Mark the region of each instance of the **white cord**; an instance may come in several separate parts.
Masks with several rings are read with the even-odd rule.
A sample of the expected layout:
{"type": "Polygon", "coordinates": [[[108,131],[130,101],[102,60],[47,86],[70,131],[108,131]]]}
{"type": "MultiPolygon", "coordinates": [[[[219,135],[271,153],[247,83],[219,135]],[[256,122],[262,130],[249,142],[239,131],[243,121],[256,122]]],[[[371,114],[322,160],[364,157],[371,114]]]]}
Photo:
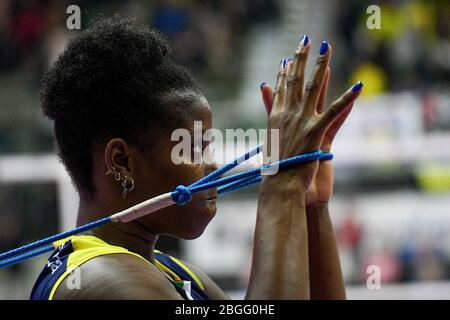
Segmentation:
{"type": "Polygon", "coordinates": [[[172,192],[166,193],[145,201],[129,208],[112,215],[110,220],[113,222],[129,222],[133,220],[137,219],[143,216],[169,206],[175,204],[171,196],[172,192]]]}

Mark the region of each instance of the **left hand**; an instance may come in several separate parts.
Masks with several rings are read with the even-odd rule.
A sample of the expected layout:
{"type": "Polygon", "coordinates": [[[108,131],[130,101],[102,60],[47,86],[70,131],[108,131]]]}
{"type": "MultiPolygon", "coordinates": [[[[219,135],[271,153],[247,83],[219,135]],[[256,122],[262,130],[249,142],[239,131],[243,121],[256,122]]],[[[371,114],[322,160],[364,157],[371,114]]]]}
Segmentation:
{"type": "MultiPolygon", "coordinates": [[[[306,206],[325,204],[327,204],[331,198],[333,190],[333,168],[332,161],[320,161],[318,170],[312,181],[310,188],[306,191],[306,206]]],[[[351,101],[344,111],[327,129],[320,147],[323,152],[330,152],[333,141],[338,131],[353,108],[353,101],[351,101]]],[[[261,87],[261,91],[262,97],[268,116],[270,115],[273,104],[273,94],[272,89],[269,84],[264,83],[261,87]]],[[[323,105],[328,87],[330,74],[330,70],[328,67],[321,89],[317,109],[319,113],[323,111],[323,105]]],[[[292,62],[290,62],[288,68],[290,68],[292,62]]]]}

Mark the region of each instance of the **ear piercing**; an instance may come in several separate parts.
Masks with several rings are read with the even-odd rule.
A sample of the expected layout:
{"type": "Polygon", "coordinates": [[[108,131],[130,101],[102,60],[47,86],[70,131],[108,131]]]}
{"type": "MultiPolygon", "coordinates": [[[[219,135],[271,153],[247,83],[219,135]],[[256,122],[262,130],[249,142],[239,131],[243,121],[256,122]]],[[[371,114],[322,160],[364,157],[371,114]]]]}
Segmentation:
{"type": "Polygon", "coordinates": [[[120,182],[121,180],[122,192],[122,197],[126,199],[127,194],[133,190],[135,186],[135,182],[133,178],[125,175],[123,175],[123,180],[121,173],[117,171],[115,167],[113,165],[112,169],[109,169],[106,173],[106,175],[113,174],[115,180],[120,182]]]}

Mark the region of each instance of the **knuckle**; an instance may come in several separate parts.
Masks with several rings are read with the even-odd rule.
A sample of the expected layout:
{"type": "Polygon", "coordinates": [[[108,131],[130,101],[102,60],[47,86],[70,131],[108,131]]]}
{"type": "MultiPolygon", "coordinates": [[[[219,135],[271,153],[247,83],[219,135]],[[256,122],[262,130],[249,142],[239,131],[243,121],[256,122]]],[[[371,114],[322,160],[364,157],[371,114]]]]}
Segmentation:
{"type": "Polygon", "coordinates": [[[348,103],[352,100],[353,96],[351,92],[350,94],[349,92],[343,95],[341,100],[342,100],[343,103],[348,103]]]}
{"type": "Polygon", "coordinates": [[[326,62],[327,58],[327,56],[318,56],[316,60],[316,65],[320,66],[324,64],[326,62]]]}
{"type": "Polygon", "coordinates": [[[306,83],[305,90],[310,91],[314,90],[318,88],[318,82],[315,80],[310,80],[306,83]]]}
{"type": "Polygon", "coordinates": [[[275,97],[278,95],[279,91],[279,89],[277,88],[274,90],[273,91],[272,96],[275,97]]]}
{"type": "Polygon", "coordinates": [[[282,88],[278,87],[277,86],[276,90],[273,91],[273,98],[274,98],[280,95],[280,93],[283,93],[282,88]]]}
{"type": "Polygon", "coordinates": [[[277,74],[277,78],[281,78],[285,76],[286,76],[286,69],[283,69],[279,70],[277,74]]]}
{"type": "Polygon", "coordinates": [[[294,87],[295,85],[298,81],[298,80],[294,75],[290,75],[287,80],[287,87],[290,88],[294,87]]]}
{"type": "Polygon", "coordinates": [[[294,58],[297,60],[301,60],[305,58],[306,57],[306,53],[303,51],[296,51],[294,55],[294,58]]]}
{"type": "Polygon", "coordinates": [[[338,115],[339,113],[340,107],[339,109],[339,104],[337,103],[333,103],[329,108],[327,111],[328,114],[332,117],[334,117],[338,115]]]}
{"type": "Polygon", "coordinates": [[[277,77],[277,87],[279,87],[283,84],[283,80],[284,81],[286,77],[285,78],[285,74],[278,74],[277,77]]]}

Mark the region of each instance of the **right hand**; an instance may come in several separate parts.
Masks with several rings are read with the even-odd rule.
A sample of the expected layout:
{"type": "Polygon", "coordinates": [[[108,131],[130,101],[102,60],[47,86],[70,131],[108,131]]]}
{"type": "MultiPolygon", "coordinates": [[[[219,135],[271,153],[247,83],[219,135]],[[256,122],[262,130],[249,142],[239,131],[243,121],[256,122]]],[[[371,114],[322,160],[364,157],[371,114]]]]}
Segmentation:
{"type": "MultiPolygon", "coordinates": [[[[269,115],[268,120],[268,133],[273,129],[279,129],[279,160],[289,158],[299,154],[316,151],[321,147],[324,139],[325,133],[342,114],[350,110],[353,103],[360,93],[360,89],[353,91],[353,87],[349,89],[337,100],[331,104],[329,108],[323,111],[322,106],[325,99],[326,79],[329,73],[329,64],[332,48],[327,44],[321,44],[328,47],[325,53],[318,56],[314,70],[308,82],[304,88],[304,73],[307,59],[311,46],[310,42],[303,46],[303,40],[296,51],[293,61],[285,64],[281,63],[277,77],[277,81],[271,103],[265,103],[269,115]]],[[[317,170],[318,160],[310,163],[287,169],[301,177],[305,190],[309,188],[317,170]]],[[[268,100],[269,96],[263,99],[268,100]]]]}

